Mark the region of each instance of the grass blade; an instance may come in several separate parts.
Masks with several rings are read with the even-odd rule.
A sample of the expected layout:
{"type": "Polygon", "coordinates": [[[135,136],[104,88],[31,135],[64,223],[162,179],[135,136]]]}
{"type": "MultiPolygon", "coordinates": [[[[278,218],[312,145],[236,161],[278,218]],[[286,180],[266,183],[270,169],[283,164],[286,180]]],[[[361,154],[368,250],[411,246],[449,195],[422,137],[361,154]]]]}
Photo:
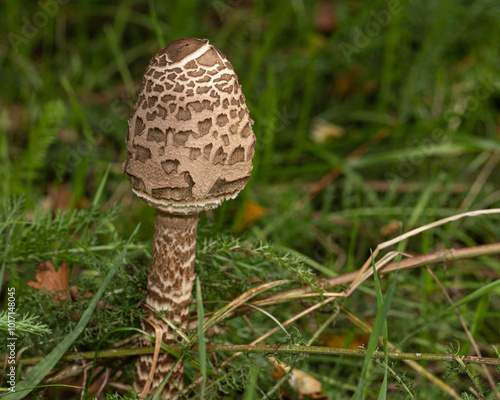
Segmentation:
{"type": "Polygon", "coordinates": [[[149,9],[154,31],[156,35],[158,42],[161,48],[165,47],[167,43],[161,27],[157,12],[153,1],[149,0],[149,9]]]}
{"type": "Polygon", "coordinates": [[[102,196],[103,191],[108,178],[111,166],[111,163],[109,163],[107,168],[97,190],[93,200],[92,203],[92,207],[97,207],[102,196]]]}
{"type": "Polygon", "coordinates": [[[20,400],[26,397],[42,380],[56,364],[83,331],[92,317],[93,312],[109,283],[117,271],[125,262],[126,248],[119,253],[115,261],[89,305],[83,314],[76,328],[67,336],[37,365],[30,371],[25,380],[16,385],[16,393],[8,394],[3,398],[10,400],[20,400]]]}
{"type": "MultiPolygon", "coordinates": [[[[382,306],[381,310],[377,313],[369,340],[359,383],[356,391],[353,397],[353,400],[361,400],[363,397],[363,393],[366,383],[366,372],[371,361],[371,358],[378,344],[379,336],[383,329],[389,308],[395,289],[397,277],[397,270],[394,275],[385,299],[382,306]]],[[[372,258],[372,266],[374,267],[372,258]]]]}
{"type": "Polygon", "coordinates": [[[9,232],[4,252],[4,257],[1,268],[0,269],[0,283],[1,283],[5,282],[3,281],[4,273],[6,268],[7,262],[8,253],[10,248],[10,244],[11,242],[14,229],[13,225],[9,232]]]}
{"type": "Polygon", "coordinates": [[[256,365],[252,365],[250,372],[250,375],[247,386],[246,385],[245,391],[243,395],[243,400],[253,400],[255,396],[256,391],[256,387],[258,375],[258,368],[256,365]]]}
{"type": "MultiPolygon", "coordinates": [[[[378,400],[385,400],[387,393],[388,363],[387,365],[388,359],[387,350],[388,336],[387,323],[384,318],[383,336],[384,356],[385,354],[384,367],[385,365],[384,378],[379,393],[378,400]]],[[[375,285],[376,291],[377,300],[378,312],[383,312],[383,303],[384,305],[383,295],[380,284],[375,264],[372,253],[372,266],[375,285]]]]}
{"type": "Polygon", "coordinates": [[[439,315],[437,319],[439,319],[443,317],[447,314],[464,305],[478,298],[488,294],[500,285],[500,279],[490,283],[471,293],[452,305],[450,306],[441,313],[439,315]]]}
{"type": "Polygon", "coordinates": [[[205,398],[206,385],[207,379],[207,368],[206,361],[207,361],[203,327],[204,315],[203,301],[202,297],[201,288],[199,277],[196,277],[196,290],[197,304],[198,326],[198,338],[199,350],[198,348],[200,366],[203,379],[202,382],[200,392],[200,400],[205,398]]]}

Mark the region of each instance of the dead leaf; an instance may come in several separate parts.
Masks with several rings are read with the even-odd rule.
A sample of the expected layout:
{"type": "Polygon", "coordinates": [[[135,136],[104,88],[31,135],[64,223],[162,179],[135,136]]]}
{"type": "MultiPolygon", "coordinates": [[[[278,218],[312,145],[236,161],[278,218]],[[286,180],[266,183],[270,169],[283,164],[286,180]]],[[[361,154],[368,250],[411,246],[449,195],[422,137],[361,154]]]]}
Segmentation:
{"type": "Polygon", "coordinates": [[[355,87],[355,83],[359,74],[356,68],[354,71],[350,71],[347,73],[342,73],[336,74],[333,78],[332,76],[333,85],[331,89],[333,90],[333,94],[339,95],[341,99],[347,98],[349,95],[353,93],[355,87]]]}
{"type": "Polygon", "coordinates": [[[45,263],[41,263],[36,274],[36,281],[29,281],[28,285],[38,290],[46,289],[53,298],[54,296],[57,306],[60,302],[68,299],[69,281],[69,268],[66,263],[61,264],[57,272],[53,263],[49,259],[45,263]]]}
{"type": "Polygon", "coordinates": [[[392,220],[390,221],[380,229],[380,233],[384,236],[390,236],[397,232],[399,228],[399,221],[397,220],[392,220]]]}
{"type": "Polygon", "coordinates": [[[42,206],[45,210],[49,210],[54,211],[60,209],[69,209],[71,206],[71,186],[67,183],[60,185],[52,184],[48,187],[46,196],[41,202],[42,206]]]}
{"type": "Polygon", "coordinates": [[[255,202],[250,200],[245,203],[244,215],[243,220],[243,227],[247,227],[256,221],[260,218],[268,213],[266,209],[255,202]]]}
{"type": "Polygon", "coordinates": [[[257,278],[251,278],[246,280],[249,283],[260,283],[258,284],[266,283],[262,280],[257,278]]]}
{"type": "MultiPolygon", "coordinates": [[[[344,348],[348,339],[349,335],[345,334],[337,333],[339,334],[325,334],[320,336],[319,341],[329,347],[333,347],[344,348]]],[[[354,334],[349,344],[348,348],[357,349],[363,346],[366,347],[368,343],[369,334],[360,333],[362,334],[354,334]]]]}

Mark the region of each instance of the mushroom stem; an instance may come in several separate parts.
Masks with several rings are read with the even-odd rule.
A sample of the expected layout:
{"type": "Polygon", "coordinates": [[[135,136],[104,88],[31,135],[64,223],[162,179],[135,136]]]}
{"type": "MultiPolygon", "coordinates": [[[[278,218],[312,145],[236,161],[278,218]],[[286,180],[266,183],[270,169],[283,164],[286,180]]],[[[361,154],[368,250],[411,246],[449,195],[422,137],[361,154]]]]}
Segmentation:
{"type": "MultiPolygon", "coordinates": [[[[244,187],[250,176],[256,141],[252,128],[253,124],[236,73],[224,54],[213,46],[206,39],[184,38],[175,41],[159,51],[151,60],[144,75],[137,100],[128,123],[127,138],[127,158],[124,169],[136,195],[158,210],[156,217],[151,266],[148,282],[148,295],[146,300],[153,309],[165,313],[166,318],[183,328],[187,326],[188,310],[194,278],[193,271],[198,213],[216,208],[222,201],[234,198],[244,187]]],[[[172,400],[177,398],[182,382],[182,366],[172,369],[175,359],[167,354],[162,356],[154,371],[153,389],[157,387],[167,372],[174,373],[162,395],[172,400]]],[[[148,372],[152,370],[152,357],[142,356],[138,363],[135,389],[149,390],[148,372]]],[[[162,339],[167,344],[175,343],[175,330],[158,318],[153,311],[147,314],[148,320],[163,330],[162,339]]],[[[142,325],[149,332],[153,332],[149,325],[142,325]]]]}
{"type": "MultiPolygon", "coordinates": [[[[146,301],[153,309],[165,313],[165,318],[182,328],[187,328],[190,302],[193,284],[195,278],[194,267],[198,214],[186,215],[174,215],[157,210],[156,214],[151,263],[148,279],[148,290],[146,301]]],[[[156,366],[150,393],[157,388],[163,379],[173,367],[177,360],[174,356],[167,353],[161,353],[156,366]]],[[[173,372],[163,392],[162,396],[168,399],[176,399],[179,392],[182,387],[183,373],[183,367],[180,363],[173,372]]],[[[136,390],[142,390],[146,384],[152,365],[153,359],[151,355],[141,356],[136,366],[137,373],[136,390]]],[[[162,328],[163,334],[162,341],[168,345],[176,344],[176,339],[173,329],[163,321],[155,316],[150,309],[147,313],[147,319],[162,328]]],[[[143,324],[143,329],[154,336],[154,331],[150,324],[143,324]]],[[[144,339],[142,345],[151,346],[149,339],[144,339]]]]}

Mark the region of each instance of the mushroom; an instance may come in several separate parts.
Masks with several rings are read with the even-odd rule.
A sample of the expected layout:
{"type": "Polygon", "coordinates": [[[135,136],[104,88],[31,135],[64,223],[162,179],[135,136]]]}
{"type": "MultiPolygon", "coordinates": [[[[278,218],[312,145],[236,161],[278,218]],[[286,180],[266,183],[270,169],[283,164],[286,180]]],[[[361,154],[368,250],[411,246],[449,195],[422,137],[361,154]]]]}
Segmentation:
{"type": "MultiPolygon", "coordinates": [[[[146,303],[153,309],[163,313],[167,319],[182,328],[187,326],[193,282],[196,238],[199,213],[216,208],[222,201],[236,197],[249,180],[256,141],[252,128],[253,124],[237,76],[225,55],[206,40],[191,38],[184,38],[173,42],[158,52],[147,67],[132,114],[129,120],[126,140],[127,154],[124,170],[136,195],[156,209],[155,225],[146,303]]],[[[162,352],[157,363],[151,390],[155,389],[177,361],[174,356],[162,352]]],[[[183,368],[180,363],[173,372],[162,396],[173,400],[182,386],[183,368]]],[[[136,390],[144,389],[152,364],[152,356],[144,355],[137,362],[136,390]]],[[[162,328],[164,344],[171,345],[175,343],[174,330],[149,309],[147,319],[162,328]]],[[[143,329],[152,334],[154,330],[147,324],[143,324],[143,329]]],[[[146,337],[142,344],[152,345],[146,337]]]]}

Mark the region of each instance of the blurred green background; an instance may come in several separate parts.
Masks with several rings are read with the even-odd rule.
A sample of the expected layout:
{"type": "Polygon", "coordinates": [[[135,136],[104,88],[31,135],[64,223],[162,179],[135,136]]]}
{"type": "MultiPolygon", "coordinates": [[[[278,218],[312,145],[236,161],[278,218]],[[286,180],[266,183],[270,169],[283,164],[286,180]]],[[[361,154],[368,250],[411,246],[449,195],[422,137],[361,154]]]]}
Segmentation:
{"type": "MultiPolygon", "coordinates": [[[[176,39],[188,36],[206,38],[228,55],[239,76],[255,124],[258,146],[252,180],[245,196],[282,216],[295,209],[294,204],[314,187],[328,172],[337,167],[342,175],[333,186],[323,185],[311,203],[302,201],[300,209],[336,213],[360,208],[372,218],[378,207],[407,222],[421,192],[435,183],[441,190],[426,203],[427,213],[446,214],[446,209],[491,207],[499,202],[493,195],[496,174],[491,173],[481,192],[472,196],[468,190],[494,150],[499,150],[498,136],[500,5],[492,1],[459,2],[409,1],[376,2],[336,1],[215,1],[121,2],[116,5],[100,2],[74,2],[53,0],[35,4],[19,1],[5,1],[2,14],[5,39],[0,47],[2,88],[1,99],[1,197],[25,193],[30,207],[85,207],[109,163],[113,165],[106,198],[133,208],[143,207],[132,198],[121,172],[127,119],[148,60],[163,46],[176,39]]],[[[279,240],[284,231],[275,225],[268,234],[279,240]]],[[[225,219],[226,214],[218,211],[217,218],[225,219]]]]}
{"type": "MultiPolygon", "coordinates": [[[[119,203],[121,212],[114,224],[119,237],[128,237],[140,222],[137,242],[150,244],[155,211],[133,196],[122,170],[127,123],[146,65],[159,49],[181,37],[206,38],[227,55],[237,73],[253,119],[257,143],[252,179],[240,196],[202,218],[202,235],[213,236],[222,231],[296,250],[334,274],[358,269],[377,245],[391,237],[434,220],[470,210],[500,207],[500,3],[495,0],[352,1],[344,0],[230,0],[122,1],[118,2],[51,0],[37,2],[7,0],[1,3],[0,22],[3,40],[0,44],[0,199],[24,196],[27,216],[34,210],[89,209],[107,169],[111,168],[99,201],[102,210],[119,203]]],[[[443,227],[408,242],[405,250],[413,254],[497,242],[500,235],[498,216],[470,219],[443,227]]],[[[423,271],[399,276],[399,312],[406,318],[414,312],[425,318],[436,311],[434,302],[444,302],[439,289],[423,271]]],[[[439,274],[449,285],[472,290],[500,277],[498,258],[470,260],[439,274]]],[[[496,295],[475,332],[484,343],[498,343],[500,303],[496,295]]],[[[430,328],[418,342],[425,351],[442,351],[456,331],[451,322],[447,329],[430,328]]],[[[376,302],[373,296],[365,307],[363,294],[356,295],[351,306],[361,312],[368,306],[367,318],[376,314],[376,302]]],[[[32,262],[17,279],[21,282],[34,278],[37,264],[32,262]]],[[[472,307],[465,313],[472,317],[477,310],[472,307]]]]}

